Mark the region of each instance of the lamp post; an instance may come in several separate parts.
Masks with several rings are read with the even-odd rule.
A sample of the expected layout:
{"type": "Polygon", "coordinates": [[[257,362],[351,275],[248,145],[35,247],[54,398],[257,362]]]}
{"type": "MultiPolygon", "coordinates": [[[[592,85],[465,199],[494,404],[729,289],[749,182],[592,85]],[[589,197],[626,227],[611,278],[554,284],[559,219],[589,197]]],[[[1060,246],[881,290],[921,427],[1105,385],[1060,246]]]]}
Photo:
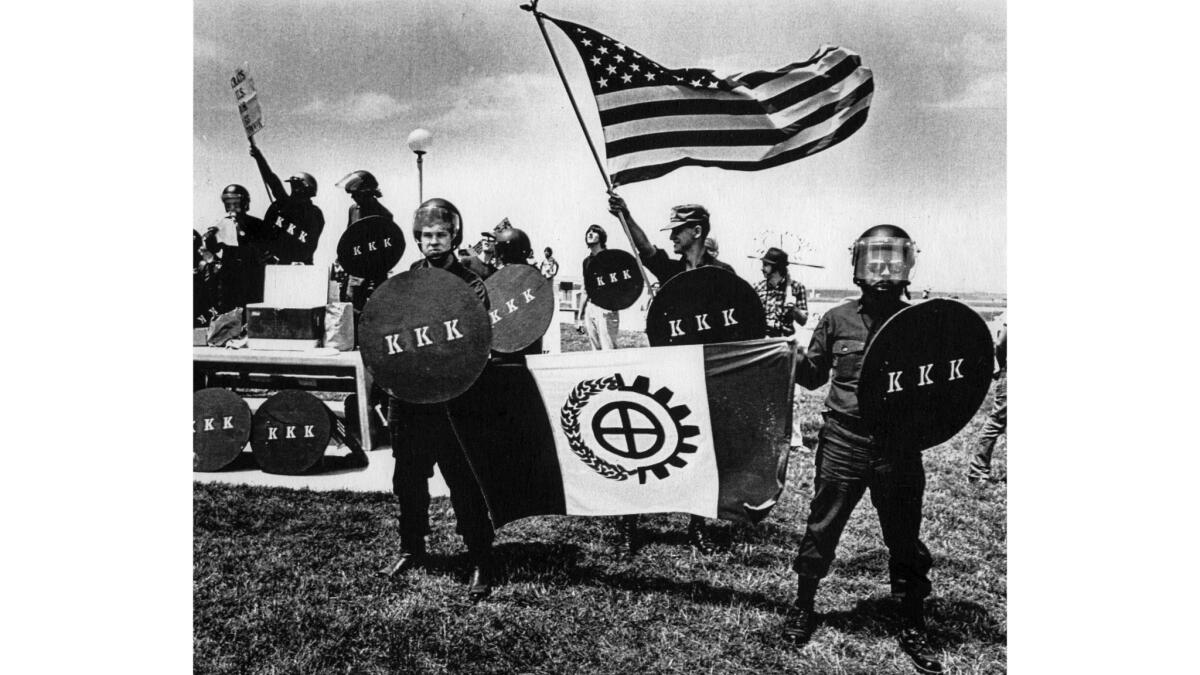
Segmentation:
{"type": "Polygon", "coordinates": [[[419,202],[423,204],[423,156],[427,151],[432,142],[432,134],[427,130],[418,128],[409,134],[407,141],[407,146],[417,155],[417,160],[419,187],[419,202]]]}

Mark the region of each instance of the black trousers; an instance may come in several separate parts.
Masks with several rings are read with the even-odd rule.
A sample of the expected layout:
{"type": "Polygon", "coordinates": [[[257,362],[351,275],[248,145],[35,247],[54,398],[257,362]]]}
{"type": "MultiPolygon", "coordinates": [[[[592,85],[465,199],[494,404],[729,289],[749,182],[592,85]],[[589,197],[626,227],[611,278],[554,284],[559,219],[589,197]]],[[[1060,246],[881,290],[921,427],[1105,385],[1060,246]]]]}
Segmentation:
{"type": "Polygon", "coordinates": [[[424,536],[429,533],[429,513],[430,498],[428,480],[433,474],[434,464],[438,465],[449,489],[457,524],[456,530],[473,556],[486,556],[494,540],[494,531],[483,496],[452,426],[445,404],[418,405],[406,403],[393,398],[390,402],[389,425],[395,465],[393,476],[393,490],[400,504],[400,529],[402,550],[421,553],[424,549],[424,536]]]}
{"type": "Polygon", "coordinates": [[[826,576],[835,557],[836,548],[849,517],[865,492],[869,490],[889,553],[889,572],[892,594],[903,599],[920,599],[928,596],[931,590],[928,574],[932,561],[929,551],[919,538],[925,478],[920,452],[893,453],[886,451],[872,438],[828,416],[820,433],[816,459],[815,491],[805,532],[793,567],[800,577],[816,581],[826,576]]]}

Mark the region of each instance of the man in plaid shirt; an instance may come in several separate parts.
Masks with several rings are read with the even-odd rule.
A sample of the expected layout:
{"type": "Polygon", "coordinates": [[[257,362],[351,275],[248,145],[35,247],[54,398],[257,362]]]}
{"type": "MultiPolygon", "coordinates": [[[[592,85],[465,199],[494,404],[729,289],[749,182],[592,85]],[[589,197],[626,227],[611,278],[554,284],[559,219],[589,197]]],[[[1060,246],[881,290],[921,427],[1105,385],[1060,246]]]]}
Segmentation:
{"type": "MultiPolygon", "coordinates": [[[[757,283],[754,288],[764,306],[766,317],[766,337],[792,337],[795,333],[795,322],[805,326],[808,318],[808,311],[805,287],[797,280],[792,280],[788,272],[788,254],[778,248],[770,247],[761,258],[764,280],[757,283]]],[[[792,435],[790,445],[794,450],[803,445],[799,410],[800,392],[798,386],[793,405],[792,435]]]]}
{"type": "Polygon", "coordinates": [[[788,255],[780,249],[772,247],[761,257],[764,280],[756,284],[754,288],[763,304],[766,313],[767,337],[787,337],[795,334],[794,322],[804,326],[808,318],[808,311],[805,287],[797,280],[791,280],[788,271],[788,255]]]}

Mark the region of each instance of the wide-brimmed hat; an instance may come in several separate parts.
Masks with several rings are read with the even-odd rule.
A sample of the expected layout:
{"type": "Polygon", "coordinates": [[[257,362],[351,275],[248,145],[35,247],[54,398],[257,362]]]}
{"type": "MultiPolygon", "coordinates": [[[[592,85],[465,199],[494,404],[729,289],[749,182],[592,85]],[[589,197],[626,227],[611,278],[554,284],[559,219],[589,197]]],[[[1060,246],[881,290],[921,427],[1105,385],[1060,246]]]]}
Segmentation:
{"type": "Polygon", "coordinates": [[[757,258],[763,262],[774,265],[787,265],[789,262],[787,253],[776,247],[771,247],[766,250],[766,252],[757,258]]]}

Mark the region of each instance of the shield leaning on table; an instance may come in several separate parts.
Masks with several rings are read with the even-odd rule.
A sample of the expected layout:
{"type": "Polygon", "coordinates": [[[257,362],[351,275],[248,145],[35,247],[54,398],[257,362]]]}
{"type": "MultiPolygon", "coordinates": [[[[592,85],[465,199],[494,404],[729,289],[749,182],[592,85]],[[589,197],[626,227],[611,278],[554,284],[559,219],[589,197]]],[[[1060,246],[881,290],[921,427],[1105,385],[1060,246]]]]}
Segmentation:
{"type": "Polygon", "coordinates": [[[203,472],[219,471],[233,462],[243,451],[251,433],[251,413],[249,407],[243,399],[229,390],[221,388],[205,388],[193,394],[193,470],[203,472]]]}
{"type": "Polygon", "coordinates": [[[888,319],[875,335],[865,352],[858,389],[858,397],[862,418],[895,449],[924,450],[952,438],[970,421],[986,397],[991,382],[993,369],[993,344],[989,329],[980,315],[963,303],[947,299],[932,299],[904,308],[888,319]]]}
{"type": "Polygon", "coordinates": [[[763,338],[766,333],[765,310],[753,287],[735,274],[716,267],[707,266],[680,273],[666,282],[650,304],[646,320],[646,333],[650,346],[710,344],[763,338]]]}
{"type": "Polygon", "coordinates": [[[283,390],[266,400],[253,415],[251,445],[255,460],[265,473],[299,475],[314,467],[322,458],[332,436],[331,412],[324,403],[310,393],[294,390],[283,390]]]}
{"type": "Polygon", "coordinates": [[[348,274],[370,280],[381,280],[387,278],[387,274],[400,260],[405,250],[406,240],[403,232],[391,219],[381,216],[370,216],[357,220],[348,227],[339,240],[337,248],[337,261],[348,274]]]}
{"type": "Polygon", "coordinates": [[[505,266],[484,281],[491,306],[488,313],[492,329],[492,350],[503,353],[513,353],[526,348],[546,333],[555,313],[555,298],[549,281],[532,266],[518,264],[505,266]]]}
{"type": "Polygon", "coordinates": [[[483,303],[468,284],[453,274],[437,268],[420,268],[393,276],[377,288],[365,306],[359,325],[359,344],[364,363],[372,374],[374,383],[403,401],[414,403],[438,403],[454,398],[471,386],[480,375],[489,358],[493,332],[483,303]]]}
{"type": "Polygon", "coordinates": [[[584,281],[584,285],[589,301],[605,310],[616,311],[632,306],[642,292],[644,285],[644,279],[637,261],[631,253],[617,249],[605,249],[591,258],[584,281]]]}

